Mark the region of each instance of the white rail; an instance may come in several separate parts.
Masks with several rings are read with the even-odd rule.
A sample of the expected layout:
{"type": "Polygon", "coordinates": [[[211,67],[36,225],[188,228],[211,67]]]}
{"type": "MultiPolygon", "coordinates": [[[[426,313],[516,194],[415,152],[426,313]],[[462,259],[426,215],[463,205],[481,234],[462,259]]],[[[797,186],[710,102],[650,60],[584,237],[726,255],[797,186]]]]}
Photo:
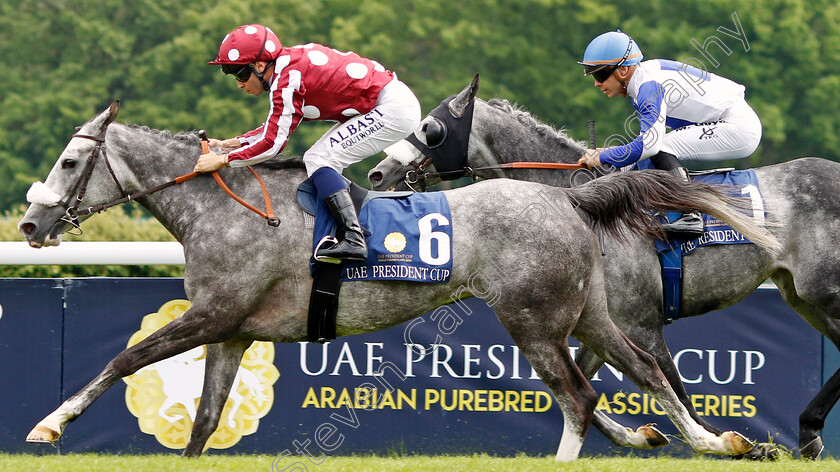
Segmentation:
{"type": "Polygon", "coordinates": [[[184,265],[185,261],[182,244],[176,242],[62,242],[59,246],[36,249],[31,247],[25,242],[0,242],[0,265],[184,265]]]}

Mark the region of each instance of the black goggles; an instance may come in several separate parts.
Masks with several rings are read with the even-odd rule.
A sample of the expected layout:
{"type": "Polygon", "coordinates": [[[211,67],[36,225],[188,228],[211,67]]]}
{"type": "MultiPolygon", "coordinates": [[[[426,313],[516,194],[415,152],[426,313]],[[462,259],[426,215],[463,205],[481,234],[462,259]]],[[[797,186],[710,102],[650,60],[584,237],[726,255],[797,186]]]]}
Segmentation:
{"type": "Polygon", "coordinates": [[[591,75],[596,81],[601,83],[606,82],[615,70],[617,69],[618,65],[607,64],[609,65],[584,65],[585,75],[591,75]]]}
{"type": "Polygon", "coordinates": [[[222,64],[221,67],[223,73],[235,76],[237,81],[242,82],[246,82],[250,78],[253,68],[251,64],[222,64]]]}

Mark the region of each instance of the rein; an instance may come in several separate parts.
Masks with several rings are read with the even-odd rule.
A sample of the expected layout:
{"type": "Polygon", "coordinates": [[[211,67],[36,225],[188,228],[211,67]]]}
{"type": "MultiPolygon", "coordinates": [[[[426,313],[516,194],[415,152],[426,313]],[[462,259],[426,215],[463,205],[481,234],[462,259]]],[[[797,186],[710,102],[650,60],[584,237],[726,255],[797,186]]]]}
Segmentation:
{"type": "MultiPolygon", "coordinates": [[[[423,130],[426,134],[426,142],[420,141],[414,132],[404,139],[420,151],[424,158],[420,163],[412,162],[414,168],[406,173],[404,180],[409,187],[419,183],[424,191],[426,186],[425,180],[432,178],[440,178],[444,180],[452,180],[467,176],[477,180],[476,172],[491,170],[520,169],[577,170],[587,167],[576,163],[537,162],[520,161],[474,168],[467,165],[468,157],[469,138],[471,131],[475,97],[471,95],[464,108],[456,107],[451,103],[460,96],[454,95],[449,97],[429,113],[431,120],[424,125],[423,130]],[[430,164],[434,165],[437,172],[424,172],[430,164]]],[[[590,148],[595,148],[594,121],[590,121],[590,148]]]]}
{"type": "Polygon", "coordinates": [[[416,184],[422,182],[430,178],[441,178],[446,181],[446,177],[457,175],[456,179],[462,176],[469,176],[475,181],[478,177],[475,172],[491,170],[512,169],[537,169],[560,170],[574,170],[586,168],[585,166],[575,163],[532,162],[525,161],[521,161],[506,163],[490,166],[480,167],[474,168],[466,166],[458,170],[438,172],[423,172],[431,161],[425,159],[413,169],[407,172],[405,178],[406,183],[411,184],[416,184]]]}
{"type": "MultiPolygon", "coordinates": [[[[113,207],[182,183],[192,179],[201,173],[195,172],[179,176],[172,180],[148,189],[129,194],[123,189],[111,166],[104,146],[106,126],[96,136],[80,134],[74,134],[73,137],[90,139],[96,142],[82,175],[66,199],[59,201],[59,205],[65,207],[65,214],[60,220],[71,225],[80,232],[71,234],[82,234],[78,217],[101,212],[113,207]],[[82,200],[86,192],[88,185],[100,153],[113,180],[123,197],[110,202],[79,209],[82,200]],[[70,200],[74,200],[71,206],[70,200]]],[[[249,204],[236,194],[226,185],[217,171],[212,172],[213,177],[216,182],[231,198],[267,220],[268,225],[275,227],[279,226],[280,220],[274,214],[268,191],[263,181],[253,168],[248,167],[259,183],[262,190],[266,206],[265,212],[249,204]]],[[[206,143],[202,141],[202,147],[206,143]]]]}

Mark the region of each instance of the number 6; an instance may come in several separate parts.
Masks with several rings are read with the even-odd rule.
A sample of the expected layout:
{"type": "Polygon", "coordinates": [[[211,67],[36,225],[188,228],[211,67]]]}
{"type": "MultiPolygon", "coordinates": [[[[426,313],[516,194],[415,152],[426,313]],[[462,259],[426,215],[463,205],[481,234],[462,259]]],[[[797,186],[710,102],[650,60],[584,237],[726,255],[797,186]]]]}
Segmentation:
{"type": "Polygon", "coordinates": [[[418,220],[418,226],[420,234],[419,241],[419,257],[424,263],[435,266],[445,265],[449,262],[451,257],[450,248],[450,237],[446,232],[432,230],[432,223],[433,219],[439,226],[446,226],[450,225],[449,220],[443,215],[439,213],[431,213],[418,220]],[[432,257],[432,240],[437,241],[437,257],[432,257]]]}

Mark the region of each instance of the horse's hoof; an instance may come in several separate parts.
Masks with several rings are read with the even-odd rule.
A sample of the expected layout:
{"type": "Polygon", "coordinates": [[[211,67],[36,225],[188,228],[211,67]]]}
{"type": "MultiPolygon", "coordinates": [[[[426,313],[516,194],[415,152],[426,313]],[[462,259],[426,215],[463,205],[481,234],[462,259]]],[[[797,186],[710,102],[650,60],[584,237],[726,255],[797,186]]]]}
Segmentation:
{"type": "Polygon", "coordinates": [[[806,459],[815,460],[819,458],[824,448],[823,441],[822,443],[821,437],[817,436],[807,444],[800,448],[800,454],[801,458],[806,459]]]}
{"type": "Polygon", "coordinates": [[[741,459],[759,461],[767,460],[768,461],[775,461],[779,459],[780,455],[780,451],[777,445],[769,443],[759,443],[754,446],[754,448],[747,453],[739,456],[734,456],[735,459],[741,459]]]}
{"type": "Polygon", "coordinates": [[[655,427],[655,423],[650,423],[637,428],[636,433],[642,435],[651,449],[664,446],[669,444],[669,439],[655,427]]]}
{"type": "Polygon", "coordinates": [[[734,431],[728,431],[721,434],[721,438],[728,447],[729,451],[729,455],[739,455],[746,454],[754,448],[754,444],[741,434],[734,431]]]}
{"type": "Polygon", "coordinates": [[[26,442],[35,443],[47,443],[51,444],[60,437],[61,433],[39,424],[27,435],[26,442]]]}

